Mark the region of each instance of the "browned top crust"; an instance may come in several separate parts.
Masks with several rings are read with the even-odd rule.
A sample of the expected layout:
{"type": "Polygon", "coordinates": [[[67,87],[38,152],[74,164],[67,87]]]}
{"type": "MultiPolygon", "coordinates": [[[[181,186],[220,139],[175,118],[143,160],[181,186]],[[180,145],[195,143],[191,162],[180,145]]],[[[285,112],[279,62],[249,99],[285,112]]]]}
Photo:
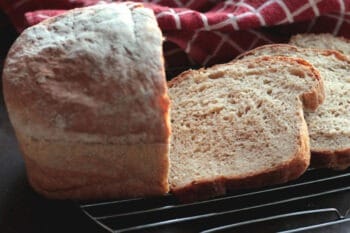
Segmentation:
{"type": "Polygon", "coordinates": [[[136,4],[108,4],[74,10],[43,22],[24,31],[11,48],[6,61],[3,78],[5,98],[11,120],[15,128],[33,137],[51,140],[83,141],[97,143],[131,144],[136,143],[167,143],[170,131],[168,112],[169,106],[162,54],[162,36],[151,10],[140,7],[136,4]]]}

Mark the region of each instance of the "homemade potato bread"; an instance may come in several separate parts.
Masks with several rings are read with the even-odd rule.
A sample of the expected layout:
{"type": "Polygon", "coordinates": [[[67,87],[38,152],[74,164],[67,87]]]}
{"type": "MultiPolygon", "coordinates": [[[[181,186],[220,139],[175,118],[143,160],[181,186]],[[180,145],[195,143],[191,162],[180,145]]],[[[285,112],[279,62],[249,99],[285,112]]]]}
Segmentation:
{"type": "Polygon", "coordinates": [[[305,49],[285,44],[273,44],[259,47],[243,54],[238,58],[249,59],[255,57],[269,55],[282,55],[303,58],[312,64],[315,68],[319,70],[320,74],[324,78],[326,98],[324,103],[319,107],[315,113],[306,113],[305,117],[308,124],[312,154],[311,165],[315,167],[327,167],[337,169],[344,169],[350,166],[350,73],[350,61],[348,57],[336,51],[331,50],[309,49],[305,49]]]}
{"type": "MultiPolygon", "coordinates": [[[[162,50],[163,39],[153,12],[136,3],[120,3],[99,5],[69,11],[64,14],[47,20],[24,31],[11,48],[5,63],[3,78],[4,95],[9,114],[25,160],[29,180],[34,189],[49,198],[68,199],[97,199],[141,197],[166,194],[170,189],[180,200],[188,202],[225,194],[227,190],[258,187],[286,182],[298,178],[310,164],[310,146],[308,129],[304,117],[304,110],[314,112],[325,99],[322,75],[312,65],[303,59],[280,56],[253,56],[205,69],[187,71],[169,82],[169,91],[166,83],[162,50]],[[173,131],[170,139],[170,103],[168,92],[171,98],[172,115],[171,127],[173,131]]],[[[333,51],[313,52],[289,46],[302,53],[305,59],[314,58],[322,65],[315,64],[326,77],[324,63],[334,64],[328,72],[333,77],[335,73],[348,72],[342,65],[348,62],[345,56],[333,51]]],[[[347,88],[336,93],[326,93],[334,96],[347,95],[347,88]]],[[[337,77],[337,86],[345,83],[342,76],[337,77]]],[[[292,53],[287,49],[282,55],[292,53]]],[[[311,141],[315,138],[311,133],[311,141]]]]}
{"type": "Polygon", "coordinates": [[[34,189],[50,198],[96,199],[101,198],[115,198],[158,195],[168,192],[168,179],[169,161],[168,157],[170,126],[169,117],[169,102],[163,63],[162,46],[163,39],[152,11],[141,7],[137,4],[105,4],[75,10],[45,21],[24,31],[13,45],[8,55],[4,69],[3,78],[4,93],[9,115],[25,159],[29,180],[34,189]]]}
{"type": "Polygon", "coordinates": [[[303,59],[270,56],[266,57],[248,59],[228,64],[218,65],[207,69],[191,70],[183,73],[169,82],[169,94],[172,106],[172,130],[170,155],[171,163],[171,168],[169,180],[172,192],[180,199],[186,202],[210,197],[225,194],[228,189],[259,187],[288,181],[298,177],[308,168],[310,156],[309,137],[303,113],[303,105],[306,109],[315,110],[324,99],[323,82],[317,70],[303,59]]]}

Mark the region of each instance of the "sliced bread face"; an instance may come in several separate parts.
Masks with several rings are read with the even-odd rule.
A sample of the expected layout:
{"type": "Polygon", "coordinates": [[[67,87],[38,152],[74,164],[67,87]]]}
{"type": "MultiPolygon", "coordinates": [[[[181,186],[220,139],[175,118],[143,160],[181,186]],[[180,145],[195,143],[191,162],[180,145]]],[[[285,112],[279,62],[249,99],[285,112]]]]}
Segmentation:
{"type": "Polygon", "coordinates": [[[326,99],[323,105],[314,113],[306,113],[305,116],[309,129],[312,156],[311,165],[315,167],[325,167],[337,169],[344,169],[350,166],[350,60],[344,55],[338,52],[330,50],[308,49],[298,48],[294,46],[283,44],[269,45],[259,47],[243,54],[238,58],[250,59],[253,57],[268,55],[282,55],[303,58],[312,64],[317,68],[324,79],[326,99]]]}
{"type": "Polygon", "coordinates": [[[219,195],[225,194],[227,189],[257,187],[285,182],[299,177],[308,166],[310,157],[308,133],[303,114],[303,103],[306,108],[315,109],[323,100],[323,83],[318,73],[311,65],[300,59],[280,57],[264,57],[255,59],[240,61],[230,64],[219,65],[206,69],[187,71],[171,81],[168,86],[172,109],[172,135],[170,155],[171,167],[169,181],[172,192],[183,201],[187,202],[219,195]]]}
{"type": "Polygon", "coordinates": [[[335,50],[345,54],[346,55],[350,56],[350,40],[347,39],[343,37],[337,37],[329,33],[315,34],[309,33],[311,34],[299,34],[291,37],[289,44],[304,48],[309,48],[330,49],[335,50]]]}

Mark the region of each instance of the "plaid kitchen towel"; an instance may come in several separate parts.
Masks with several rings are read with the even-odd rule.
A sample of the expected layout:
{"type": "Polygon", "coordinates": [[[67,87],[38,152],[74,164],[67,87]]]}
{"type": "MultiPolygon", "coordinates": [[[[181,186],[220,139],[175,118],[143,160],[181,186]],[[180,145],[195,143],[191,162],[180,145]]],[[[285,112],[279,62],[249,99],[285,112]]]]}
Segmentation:
{"type": "MultiPolygon", "coordinates": [[[[286,42],[292,34],[304,32],[326,32],[350,38],[350,0],[228,0],[224,1],[212,0],[145,0],[136,2],[143,2],[145,6],[153,10],[165,38],[164,51],[167,67],[173,67],[195,65],[205,66],[229,61],[242,52],[266,43],[286,42]]],[[[80,0],[0,0],[0,5],[18,31],[22,30],[43,20],[62,13],[68,9],[98,4],[104,4],[118,1],[80,0]]]]}

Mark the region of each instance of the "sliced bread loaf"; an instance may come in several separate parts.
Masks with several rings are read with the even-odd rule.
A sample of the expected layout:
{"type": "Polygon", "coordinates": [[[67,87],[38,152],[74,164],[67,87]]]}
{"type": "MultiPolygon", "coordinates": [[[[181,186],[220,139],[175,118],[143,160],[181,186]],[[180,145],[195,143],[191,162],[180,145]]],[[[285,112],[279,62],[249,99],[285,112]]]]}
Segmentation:
{"type": "Polygon", "coordinates": [[[269,45],[260,47],[242,54],[239,58],[249,59],[263,55],[283,55],[303,58],[312,64],[317,68],[324,79],[326,99],[323,105],[319,107],[315,113],[306,113],[305,117],[308,124],[309,130],[312,155],[311,165],[317,167],[327,167],[337,169],[344,169],[350,166],[350,60],[342,54],[332,50],[305,49],[283,44],[269,45]]]}
{"type": "Polygon", "coordinates": [[[312,48],[329,49],[336,50],[346,55],[350,56],[350,40],[347,39],[343,37],[339,37],[333,36],[334,35],[328,33],[318,34],[313,34],[309,33],[311,34],[299,34],[291,37],[289,44],[304,48],[312,48]]]}
{"type": "Polygon", "coordinates": [[[218,65],[207,69],[191,70],[183,73],[169,83],[169,94],[172,106],[172,135],[170,155],[171,167],[169,180],[171,191],[183,201],[191,201],[210,197],[225,194],[227,189],[257,187],[285,182],[297,178],[305,171],[309,164],[310,149],[307,128],[303,114],[303,106],[314,111],[324,99],[323,84],[318,72],[308,63],[301,59],[278,57],[263,57],[255,59],[244,60],[229,64],[218,65]]]}

